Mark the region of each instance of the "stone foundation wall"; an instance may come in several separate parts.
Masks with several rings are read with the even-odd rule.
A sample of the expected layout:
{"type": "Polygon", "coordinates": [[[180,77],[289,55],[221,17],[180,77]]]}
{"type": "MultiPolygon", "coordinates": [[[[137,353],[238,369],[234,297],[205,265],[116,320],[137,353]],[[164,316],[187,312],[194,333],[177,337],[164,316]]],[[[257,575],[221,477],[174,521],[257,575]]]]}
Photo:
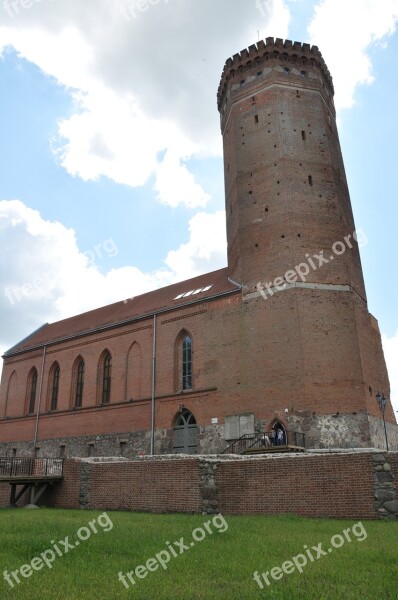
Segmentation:
{"type": "MultiPolygon", "coordinates": [[[[385,434],[382,420],[364,414],[350,415],[313,415],[309,413],[298,413],[292,416],[288,415],[281,419],[289,430],[303,432],[306,437],[306,448],[332,449],[337,448],[377,448],[385,450],[385,434]]],[[[81,436],[38,440],[36,455],[46,457],[63,457],[68,458],[97,456],[101,457],[112,456],[120,456],[130,458],[150,454],[150,431],[145,430],[117,434],[81,436]]],[[[198,454],[216,454],[221,452],[231,443],[224,439],[224,425],[198,426],[198,454]]],[[[173,429],[156,429],[155,434],[155,454],[165,455],[173,453],[173,429]]],[[[0,456],[12,456],[15,448],[16,456],[34,456],[33,442],[0,443],[0,456]]],[[[387,423],[387,431],[390,450],[398,450],[398,426],[387,423]]],[[[255,426],[258,433],[271,426],[271,421],[255,420],[255,426]]]]}
{"type": "MultiPolygon", "coordinates": [[[[369,415],[369,422],[371,438],[371,447],[377,448],[382,450],[386,450],[386,443],[384,425],[382,419],[377,419],[369,415]]],[[[394,425],[390,423],[386,422],[387,437],[388,441],[389,449],[394,451],[398,451],[398,425],[394,425]]]]}

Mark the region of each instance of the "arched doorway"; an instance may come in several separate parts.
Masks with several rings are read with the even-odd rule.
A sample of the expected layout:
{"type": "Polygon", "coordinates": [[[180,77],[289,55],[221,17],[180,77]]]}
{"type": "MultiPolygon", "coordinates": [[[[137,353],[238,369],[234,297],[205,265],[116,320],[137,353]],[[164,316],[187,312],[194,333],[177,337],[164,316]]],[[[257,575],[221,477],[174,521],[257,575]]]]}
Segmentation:
{"type": "Polygon", "coordinates": [[[193,414],[185,408],[181,413],[179,413],[175,421],[173,433],[173,453],[193,454],[197,454],[197,429],[196,420],[193,414]]]}
{"type": "Polygon", "coordinates": [[[280,420],[276,419],[272,423],[270,431],[270,437],[272,441],[272,445],[279,446],[284,446],[288,444],[288,434],[286,428],[280,420]]]}

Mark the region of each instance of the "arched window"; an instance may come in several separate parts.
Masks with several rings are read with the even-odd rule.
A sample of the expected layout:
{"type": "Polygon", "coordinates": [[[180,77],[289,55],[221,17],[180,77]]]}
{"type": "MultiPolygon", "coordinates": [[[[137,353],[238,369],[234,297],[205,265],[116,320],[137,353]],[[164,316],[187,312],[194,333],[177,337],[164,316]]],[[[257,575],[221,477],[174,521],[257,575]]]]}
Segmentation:
{"type": "Polygon", "coordinates": [[[85,364],[83,358],[79,358],[75,370],[75,391],[74,405],[77,409],[82,406],[83,395],[84,379],[85,364]]]}
{"type": "Polygon", "coordinates": [[[35,410],[36,393],[37,387],[37,380],[38,376],[36,368],[33,368],[30,372],[28,379],[28,414],[33,414],[35,410]]]}
{"type": "Polygon", "coordinates": [[[126,399],[137,399],[142,397],[142,356],[142,351],[140,345],[136,342],[134,342],[129,351],[127,356],[126,381],[126,399]]]}
{"type": "Polygon", "coordinates": [[[106,404],[110,402],[111,386],[111,379],[112,361],[112,357],[108,351],[103,355],[102,362],[102,370],[101,393],[101,400],[102,404],[106,404]]]}
{"type": "Polygon", "coordinates": [[[60,372],[60,368],[58,364],[59,363],[55,363],[50,371],[51,375],[50,377],[51,393],[50,410],[53,411],[57,410],[58,398],[59,386],[60,372]]]}
{"type": "Polygon", "coordinates": [[[190,337],[186,336],[183,341],[182,348],[182,376],[183,390],[187,390],[192,389],[192,341],[190,337]]]}

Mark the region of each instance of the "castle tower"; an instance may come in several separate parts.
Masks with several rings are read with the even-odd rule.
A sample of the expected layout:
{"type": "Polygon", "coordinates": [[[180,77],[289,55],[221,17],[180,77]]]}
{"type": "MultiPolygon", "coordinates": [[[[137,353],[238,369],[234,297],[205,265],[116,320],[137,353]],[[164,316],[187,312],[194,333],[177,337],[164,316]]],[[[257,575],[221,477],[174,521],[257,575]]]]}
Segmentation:
{"type": "MultiPolygon", "coordinates": [[[[218,93],[218,101],[224,145],[228,256],[231,278],[242,284],[244,299],[241,318],[241,401],[244,406],[254,385],[255,391],[249,402],[257,402],[265,421],[273,415],[284,416],[290,427],[301,428],[319,446],[384,446],[384,433],[375,396],[380,389],[389,398],[389,384],[377,322],[368,312],[357,238],[337,129],[332,77],[317,47],[281,39],[268,38],[230,58],[225,64],[218,93]]],[[[385,418],[390,424],[390,435],[398,438],[393,409],[389,402],[385,418]]]]}

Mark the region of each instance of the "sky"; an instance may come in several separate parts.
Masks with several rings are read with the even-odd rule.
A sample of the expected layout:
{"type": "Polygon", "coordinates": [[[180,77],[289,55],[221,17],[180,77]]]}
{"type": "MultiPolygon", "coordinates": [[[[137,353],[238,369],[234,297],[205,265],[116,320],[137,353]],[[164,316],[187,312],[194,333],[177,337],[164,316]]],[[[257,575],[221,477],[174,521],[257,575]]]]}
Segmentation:
{"type": "Polygon", "coordinates": [[[0,350],[1,354],[44,323],[54,321],[226,266],[226,248],[222,143],[215,95],[226,58],[268,36],[318,44],[333,76],[340,137],[357,228],[362,229],[368,241],[361,254],[370,312],[378,319],[392,387],[391,399],[398,412],[398,334],[395,224],[398,216],[395,190],[398,88],[397,51],[398,0],[83,0],[0,0],[0,350]]]}

